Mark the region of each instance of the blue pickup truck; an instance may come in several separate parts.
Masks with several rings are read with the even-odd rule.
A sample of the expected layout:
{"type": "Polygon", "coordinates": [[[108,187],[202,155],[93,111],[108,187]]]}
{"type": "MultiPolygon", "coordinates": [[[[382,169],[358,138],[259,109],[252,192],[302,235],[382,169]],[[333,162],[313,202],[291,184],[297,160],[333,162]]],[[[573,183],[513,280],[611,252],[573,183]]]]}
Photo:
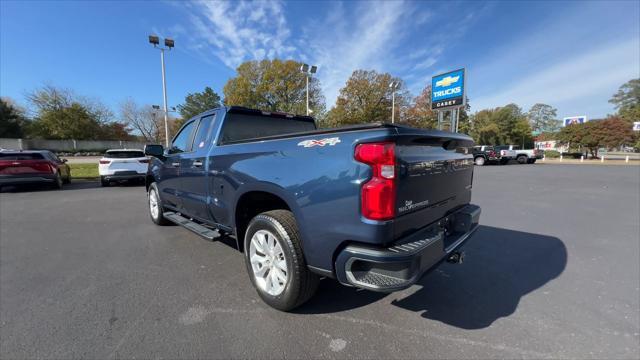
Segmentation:
{"type": "Polygon", "coordinates": [[[237,107],[224,107],[211,110],[187,121],[173,139],[170,148],[165,149],[160,145],[147,145],[144,152],[152,157],[146,178],[150,216],[157,225],[178,224],[206,238],[213,239],[223,234],[234,238],[240,251],[244,252],[247,271],[260,297],[272,307],[288,312],[306,301],[315,293],[320,277],[333,278],[345,285],[376,291],[391,292],[409,287],[428,271],[444,261],[461,263],[463,258],[460,248],[478,227],[480,208],[470,204],[473,175],[472,139],[462,134],[438,131],[430,131],[383,123],[360,125],[331,129],[317,129],[313,118],[237,107]]]}

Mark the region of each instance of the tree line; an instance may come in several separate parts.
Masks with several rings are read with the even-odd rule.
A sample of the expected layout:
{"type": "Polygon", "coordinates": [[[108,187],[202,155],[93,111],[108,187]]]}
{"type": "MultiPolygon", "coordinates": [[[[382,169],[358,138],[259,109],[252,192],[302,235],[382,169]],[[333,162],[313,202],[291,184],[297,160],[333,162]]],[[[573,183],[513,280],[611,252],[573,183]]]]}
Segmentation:
{"type": "MultiPolygon", "coordinates": [[[[56,139],[97,139],[130,140],[137,138],[144,141],[160,143],[164,141],[164,119],[163,112],[129,98],[121,102],[115,114],[99,101],[79,96],[72,91],[47,85],[33,91],[27,95],[28,111],[7,99],[0,100],[0,137],[26,137],[56,139]]],[[[427,129],[437,127],[437,113],[431,109],[431,87],[427,84],[417,96],[412,96],[403,80],[388,73],[381,73],[374,70],[355,70],[340,90],[335,105],[327,110],[320,83],[316,77],[309,78],[309,105],[311,112],[320,127],[332,127],[373,122],[388,122],[391,117],[392,90],[389,85],[393,82],[397,83],[395,95],[395,116],[397,123],[427,129]]],[[[236,75],[224,84],[222,97],[208,86],[201,92],[189,93],[177,108],[177,115],[170,114],[170,134],[175,134],[184,121],[204,111],[223,105],[236,105],[268,111],[282,111],[297,114],[306,114],[306,74],[299,72],[301,63],[291,60],[244,61],[236,70],[236,75]]],[[[562,128],[555,108],[546,104],[535,104],[527,112],[515,104],[470,113],[469,101],[460,112],[459,131],[471,135],[477,143],[492,145],[507,144],[531,145],[535,138],[558,137],[558,140],[568,139],[569,126],[562,128]]],[[[640,80],[634,79],[623,85],[610,101],[617,107],[616,119],[628,123],[639,118],[640,109],[640,80]]],[[[582,132],[593,133],[597,125],[585,125],[582,132]]],[[[614,120],[602,123],[616,128],[620,125],[614,120]]],[[[575,144],[580,143],[574,135],[571,139],[575,144]]],[[[621,141],[630,141],[627,133],[621,141]]],[[[593,147],[593,141],[584,141],[593,147]]],[[[608,144],[616,143],[608,140],[608,144]]]]}

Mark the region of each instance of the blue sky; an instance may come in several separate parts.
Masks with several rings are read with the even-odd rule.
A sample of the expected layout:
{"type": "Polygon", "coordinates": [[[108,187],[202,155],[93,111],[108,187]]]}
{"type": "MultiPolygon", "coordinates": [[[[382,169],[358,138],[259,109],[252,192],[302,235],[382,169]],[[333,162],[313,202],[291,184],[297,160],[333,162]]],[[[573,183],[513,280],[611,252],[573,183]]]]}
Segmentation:
{"type": "Polygon", "coordinates": [[[558,107],[558,117],[583,114],[596,119],[614,111],[607,101],[622,83],[640,76],[640,1],[572,2],[426,2],[387,1],[383,2],[231,2],[108,1],[102,2],[20,1],[2,0],[0,4],[0,96],[12,98],[25,106],[24,94],[45,83],[73,89],[78,94],[99,99],[115,110],[120,102],[129,97],[143,104],[160,104],[162,100],[159,53],[146,42],[149,33],[174,37],[177,46],[167,57],[168,101],[173,107],[183,101],[185,95],[210,86],[219,93],[239,63],[246,60],[278,57],[302,60],[319,66],[318,73],[329,107],[354,69],[373,69],[402,77],[414,96],[439,72],[466,67],[468,74],[467,86],[472,111],[515,103],[526,109],[538,101],[558,107]]]}

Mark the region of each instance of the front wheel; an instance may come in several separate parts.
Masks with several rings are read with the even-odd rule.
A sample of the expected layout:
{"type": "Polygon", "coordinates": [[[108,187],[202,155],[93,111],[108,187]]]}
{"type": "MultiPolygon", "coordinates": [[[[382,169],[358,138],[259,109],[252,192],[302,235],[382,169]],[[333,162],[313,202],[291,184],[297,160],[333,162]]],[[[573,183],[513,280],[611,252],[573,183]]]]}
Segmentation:
{"type": "Polygon", "coordinates": [[[485,163],[485,158],[481,156],[477,157],[476,157],[474,161],[476,166],[483,166],[485,163]]]}
{"type": "Polygon", "coordinates": [[[299,306],[312,297],[318,287],[319,277],[308,269],[303,255],[300,236],[294,216],[289,210],[272,210],[258,215],[252,219],[247,229],[244,241],[246,267],[252,282],[262,300],[272,307],[282,311],[289,311],[299,306]]]}
{"type": "Polygon", "coordinates": [[[518,156],[517,158],[517,162],[520,164],[526,164],[528,159],[527,158],[526,156],[518,156]]]}
{"type": "Polygon", "coordinates": [[[164,211],[162,203],[156,183],[152,183],[149,188],[148,193],[148,202],[151,220],[157,225],[162,226],[172,224],[169,220],[164,217],[163,212],[164,211]]]}

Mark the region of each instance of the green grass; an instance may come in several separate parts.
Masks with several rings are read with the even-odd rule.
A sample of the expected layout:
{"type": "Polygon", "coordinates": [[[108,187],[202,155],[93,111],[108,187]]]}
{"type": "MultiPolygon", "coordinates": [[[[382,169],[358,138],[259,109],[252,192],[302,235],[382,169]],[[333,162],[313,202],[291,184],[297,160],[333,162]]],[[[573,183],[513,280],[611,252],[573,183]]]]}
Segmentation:
{"type": "Polygon", "coordinates": [[[71,178],[98,178],[99,176],[98,168],[98,164],[69,164],[71,171],[71,178]]]}

